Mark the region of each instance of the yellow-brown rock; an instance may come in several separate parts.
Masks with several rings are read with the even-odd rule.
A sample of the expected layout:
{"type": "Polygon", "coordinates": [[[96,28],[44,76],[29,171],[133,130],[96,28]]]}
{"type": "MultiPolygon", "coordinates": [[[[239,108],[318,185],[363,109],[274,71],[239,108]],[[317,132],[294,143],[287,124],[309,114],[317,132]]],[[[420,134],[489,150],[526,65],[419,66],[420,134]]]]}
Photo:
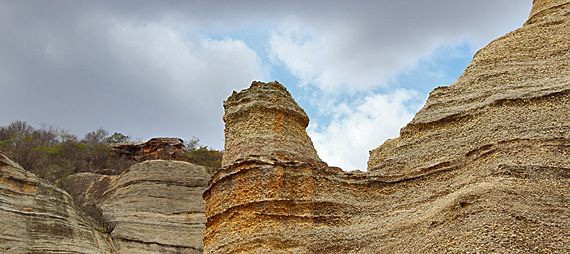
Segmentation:
{"type": "Polygon", "coordinates": [[[178,138],[167,138],[164,137],[160,138],[152,138],[146,142],[142,143],[119,143],[111,145],[114,153],[124,158],[138,162],[160,159],[165,160],[182,160],[184,161],[188,159],[185,156],[181,155],[187,151],[182,139],[178,138]]]}
{"type": "Polygon", "coordinates": [[[304,111],[292,98],[290,94],[282,85],[277,82],[264,83],[260,82],[253,82],[250,88],[238,93],[234,92],[224,103],[225,113],[224,117],[225,127],[225,149],[222,163],[224,167],[248,158],[269,158],[288,161],[300,161],[309,162],[316,165],[322,163],[315,150],[312,143],[305,130],[309,122],[308,117],[304,111]]]}
{"type": "Polygon", "coordinates": [[[523,27],[494,41],[476,54],[473,61],[454,85],[434,89],[424,107],[408,125],[402,129],[400,137],[388,141],[370,153],[369,172],[344,172],[326,166],[313,152],[312,145],[304,131],[308,120],[296,113],[281,122],[281,112],[301,112],[285,89],[277,83],[254,83],[251,88],[231,96],[225,104],[226,147],[222,169],[214,174],[208,189],[205,193],[207,225],[204,240],[204,253],[570,253],[570,79],[570,0],[535,0],[531,15],[523,27]]]}
{"type": "Polygon", "coordinates": [[[114,253],[115,249],[112,239],[109,235],[102,233],[90,218],[78,210],[69,194],[46,181],[25,170],[19,165],[0,152],[0,253],[114,253]]]}

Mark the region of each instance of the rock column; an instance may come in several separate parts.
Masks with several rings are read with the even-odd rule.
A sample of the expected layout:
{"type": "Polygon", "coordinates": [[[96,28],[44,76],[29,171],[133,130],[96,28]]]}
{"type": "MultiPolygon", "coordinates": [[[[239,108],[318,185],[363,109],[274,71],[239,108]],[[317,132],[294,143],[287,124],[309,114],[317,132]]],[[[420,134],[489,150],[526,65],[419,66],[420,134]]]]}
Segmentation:
{"type": "Polygon", "coordinates": [[[262,158],[270,158],[285,161],[302,161],[317,165],[321,162],[305,130],[310,120],[304,111],[292,98],[289,92],[278,82],[265,83],[261,82],[253,82],[251,87],[238,93],[234,92],[224,103],[225,113],[223,118],[225,123],[225,151],[221,167],[228,167],[238,161],[253,157],[262,158]]]}
{"type": "Polygon", "coordinates": [[[264,83],[260,82],[253,82],[251,87],[240,92],[235,92],[224,102],[225,114],[225,148],[222,167],[212,178],[209,189],[205,193],[207,225],[204,240],[204,253],[228,253],[288,250],[299,250],[301,243],[284,239],[284,233],[299,226],[308,226],[314,223],[312,216],[318,215],[317,207],[312,203],[314,186],[313,171],[326,170],[326,164],[319,159],[311,141],[305,131],[309,120],[303,109],[299,107],[285,88],[277,82],[264,83]],[[263,246],[268,244],[279,245],[291,245],[286,247],[263,246]]]}

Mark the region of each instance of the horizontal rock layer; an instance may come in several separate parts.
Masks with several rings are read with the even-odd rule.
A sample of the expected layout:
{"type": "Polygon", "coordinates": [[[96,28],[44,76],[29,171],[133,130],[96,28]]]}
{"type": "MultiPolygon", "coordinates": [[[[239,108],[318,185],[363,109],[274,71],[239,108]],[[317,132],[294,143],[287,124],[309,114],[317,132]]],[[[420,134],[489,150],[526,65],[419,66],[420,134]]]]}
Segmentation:
{"type": "MultiPolygon", "coordinates": [[[[203,237],[205,225],[204,204],[202,194],[206,189],[210,174],[207,168],[185,162],[175,161],[152,160],[136,164],[108,183],[106,191],[98,198],[101,209],[110,222],[115,223],[115,227],[111,234],[114,238],[119,253],[203,253],[203,237]]],[[[88,201],[91,196],[95,197],[105,183],[95,182],[86,194],[88,201]]],[[[100,181],[106,181],[102,177],[100,181]]]]}
{"type": "Polygon", "coordinates": [[[124,158],[139,162],[147,160],[154,160],[158,159],[169,160],[186,160],[188,159],[181,154],[188,152],[181,138],[153,138],[143,143],[119,143],[111,145],[114,152],[118,155],[124,158]]]}
{"type": "Polygon", "coordinates": [[[3,224],[0,228],[0,252],[5,253],[202,253],[205,222],[203,193],[210,178],[210,169],[185,162],[154,160],[136,164],[118,176],[101,175],[90,173],[80,173],[63,179],[60,183],[70,194],[25,170],[0,153],[0,220],[3,224]]]}
{"type": "Polygon", "coordinates": [[[509,252],[528,252],[562,253],[568,250],[570,240],[567,236],[569,215],[570,162],[560,162],[555,166],[543,166],[554,163],[552,158],[558,156],[561,149],[570,152],[567,140],[542,140],[538,142],[520,140],[512,143],[505,143],[474,152],[458,164],[450,165],[419,174],[400,177],[376,177],[363,173],[340,172],[329,169],[318,169],[304,163],[288,163],[250,160],[235,166],[236,172],[217,180],[206,194],[208,220],[205,238],[206,253],[443,253],[476,250],[482,253],[509,252]],[[511,164],[512,159],[534,162],[527,164],[511,164]]]}

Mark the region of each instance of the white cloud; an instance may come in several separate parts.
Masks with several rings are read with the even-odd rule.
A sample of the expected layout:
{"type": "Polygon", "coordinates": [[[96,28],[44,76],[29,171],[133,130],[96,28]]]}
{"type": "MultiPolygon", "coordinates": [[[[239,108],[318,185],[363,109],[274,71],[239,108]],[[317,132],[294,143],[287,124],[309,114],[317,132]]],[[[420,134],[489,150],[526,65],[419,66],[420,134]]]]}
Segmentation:
{"type": "MultiPolygon", "coordinates": [[[[195,34],[173,29],[166,25],[156,23],[139,26],[126,23],[118,23],[111,31],[111,38],[114,48],[121,56],[124,68],[128,68],[134,76],[140,76],[141,82],[132,85],[145,89],[153,90],[159,94],[166,94],[176,102],[189,107],[202,108],[209,103],[222,101],[233,89],[238,89],[247,86],[253,79],[264,79],[268,77],[268,72],[263,66],[257,54],[242,41],[229,38],[216,40],[195,34]]],[[[210,105],[205,108],[211,108],[215,105],[210,105]]]]}
{"type": "MultiPolygon", "coordinates": [[[[242,41],[229,38],[215,40],[202,35],[174,28],[167,24],[155,23],[140,25],[115,21],[110,32],[110,46],[114,52],[117,66],[125,76],[125,86],[130,86],[132,90],[145,91],[146,95],[140,99],[152,101],[168,111],[168,115],[180,115],[178,124],[185,124],[189,127],[187,136],[194,135],[200,137],[203,142],[217,148],[222,148],[223,126],[220,121],[224,111],[221,104],[233,90],[239,90],[248,86],[252,80],[264,79],[268,78],[268,70],[263,65],[257,54],[242,41]]],[[[165,135],[182,136],[174,131],[166,131],[169,127],[162,126],[162,130],[155,130],[155,135],[165,135]]]]}
{"type": "Polygon", "coordinates": [[[510,19],[512,15],[522,13],[527,15],[531,1],[522,3],[506,0],[492,2],[476,1],[459,1],[451,3],[447,1],[402,1],[390,2],[376,1],[358,5],[336,2],[334,8],[323,8],[320,12],[312,13],[314,6],[309,4],[296,15],[285,14],[279,27],[273,31],[268,44],[268,51],[273,63],[285,66],[300,82],[304,86],[313,86],[327,93],[347,93],[367,91],[378,88],[386,88],[389,79],[401,72],[417,64],[418,60],[429,55],[436,49],[443,46],[464,43],[466,39],[470,42],[473,50],[477,50],[492,39],[520,26],[525,19],[510,19]]]}
{"type": "Polygon", "coordinates": [[[334,31],[313,29],[293,23],[288,23],[272,33],[269,42],[269,51],[271,60],[275,64],[282,64],[296,77],[300,80],[300,86],[312,85],[328,93],[336,93],[349,90],[362,91],[372,88],[385,86],[388,78],[396,74],[409,61],[400,56],[384,54],[385,59],[378,59],[382,52],[375,52],[375,48],[363,48],[348,37],[350,33],[337,27],[334,31]]]}
{"type": "MultiPolygon", "coordinates": [[[[313,10],[304,9],[299,15],[290,17],[273,31],[267,46],[273,64],[284,66],[292,75],[298,78],[305,94],[301,98],[317,109],[319,115],[314,118],[308,131],[321,158],[332,165],[340,166],[346,170],[358,168],[365,169],[369,151],[389,138],[397,137],[399,131],[414,115],[425,97],[412,90],[397,90],[389,85],[398,80],[398,75],[405,74],[411,70],[420,71],[422,62],[430,62],[437,48],[445,48],[467,43],[472,50],[477,50],[492,39],[520,26],[530,8],[530,1],[523,3],[507,0],[494,1],[457,1],[452,3],[448,1],[379,1],[358,5],[353,5],[337,2],[335,7],[312,13],[313,10]],[[369,94],[359,102],[345,102],[363,94],[369,94]],[[521,13],[525,14],[512,20],[510,18],[521,13]],[[384,94],[372,94],[381,90],[384,94]]],[[[449,80],[455,79],[442,72],[428,72],[420,75],[431,75],[433,80],[440,78],[438,85],[450,85],[449,80]]],[[[424,90],[434,89],[433,84],[416,84],[424,90]]]]}
{"type": "Polygon", "coordinates": [[[320,157],[331,166],[341,166],[343,170],[366,169],[366,163],[368,159],[368,151],[374,149],[386,139],[397,137],[399,133],[399,129],[411,120],[423,101],[424,98],[419,98],[418,93],[412,90],[400,89],[388,94],[375,94],[367,96],[361,101],[349,104],[342,103],[332,107],[330,113],[333,120],[325,126],[319,126],[318,122],[309,124],[308,132],[320,157]]]}

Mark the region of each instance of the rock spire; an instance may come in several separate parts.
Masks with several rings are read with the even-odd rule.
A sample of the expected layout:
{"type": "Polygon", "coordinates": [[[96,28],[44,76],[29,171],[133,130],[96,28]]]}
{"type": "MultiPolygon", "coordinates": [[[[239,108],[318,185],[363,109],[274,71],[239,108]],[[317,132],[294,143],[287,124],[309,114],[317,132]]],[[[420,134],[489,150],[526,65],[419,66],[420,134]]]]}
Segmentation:
{"type": "Polygon", "coordinates": [[[237,161],[246,159],[250,157],[258,157],[271,158],[286,161],[301,161],[316,164],[322,163],[315,150],[312,143],[305,130],[309,123],[309,119],[305,112],[293,99],[288,91],[276,81],[267,83],[254,81],[249,88],[239,92],[235,92],[224,102],[225,114],[223,118],[225,123],[225,152],[223,158],[222,167],[226,167],[237,161]]]}

